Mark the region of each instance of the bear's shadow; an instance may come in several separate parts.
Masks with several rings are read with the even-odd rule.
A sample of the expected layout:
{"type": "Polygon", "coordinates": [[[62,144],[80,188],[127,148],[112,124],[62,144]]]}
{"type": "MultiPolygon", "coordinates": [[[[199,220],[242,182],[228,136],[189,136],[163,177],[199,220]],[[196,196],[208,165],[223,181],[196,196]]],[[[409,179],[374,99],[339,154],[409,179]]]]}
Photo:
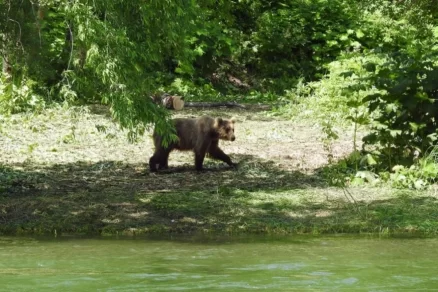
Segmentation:
{"type": "Polygon", "coordinates": [[[185,173],[194,174],[211,173],[220,172],[233,171],[237,171],[238,169],[238,165],[233,167],[232,167],[225,165],[217,165],[219,166],[211,165],[206,165],[201,171],[197,171],[194,166],[195,165],[185,165],[181,166],[170,166],[169,168],[165,169],[161,169],[155,172],[151,172],[147,169],[144,175],[151,174],[163,175],[168,174],[185,173]]]}

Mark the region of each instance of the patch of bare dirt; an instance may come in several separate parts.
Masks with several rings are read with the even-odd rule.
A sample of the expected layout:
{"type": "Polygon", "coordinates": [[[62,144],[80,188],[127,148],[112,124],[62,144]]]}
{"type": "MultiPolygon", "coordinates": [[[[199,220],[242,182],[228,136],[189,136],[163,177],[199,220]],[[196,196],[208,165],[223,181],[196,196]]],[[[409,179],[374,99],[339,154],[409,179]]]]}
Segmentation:
{"type": "MultiPolygon", "coordinates": [[[[118,128],[109,118],[104,109],[75,108],[68,111],[50,110],[41,115],[35,116],[17,115],[3,125],[0,137],[0,146],[2,150],[0,157],[0,163],[10,165],[26,163],[41,164],[66,164],[78,162],[89,163],[95,163],[101,161],[108,161],[132,164],[146,164],[153,151],[153,146],[149,131],[134,144],[128,143],[126,133],[118,128]]],[[[222,148],[232,156],[245,155],[272,162],[282,169],[302,171],[310,173],[328,162],[328,154],[321,140],[322,134],[320,130],[309,124],[277,119],[269,117],[263,112],[250,112],[243,110],[186,110],[175,115],[191,117],[207,114],[214,116],[237,116],[236,137],[236,142],[221,142],[222,148]]],[[[352,131],[341,130],[341,138],[332,145],[332,154],[335,159],[343,157],[352,151],[352,131]]],[[[171,153],[170,166],[180,166],[184,164],[193,164],[191,153],[171,153]]]]}

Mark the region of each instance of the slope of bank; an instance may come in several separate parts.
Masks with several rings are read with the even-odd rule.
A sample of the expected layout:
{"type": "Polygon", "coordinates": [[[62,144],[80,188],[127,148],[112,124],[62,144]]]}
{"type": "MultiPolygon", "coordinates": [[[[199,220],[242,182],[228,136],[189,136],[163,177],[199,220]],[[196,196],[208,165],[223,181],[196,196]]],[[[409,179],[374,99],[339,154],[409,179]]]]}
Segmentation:
{"type": "MultiPolygon", "coordinates": [[[[2,121],[0,127],[0,234],[7,234],[131,234],[154,233],[279,233],[408,233],[432,235],[438,233],[438,198],[434,190],[422,191],[395,190],[388,187],[358,187],[346,189],[327,187],[318,172],[327,162],[328,155],[320,138],[321,131],[304,121],[298,123],[269,117],[263,112],[249,112],[241,109],[229,110],[184,110],[178,116],[197,116],[203,114],[226,117],[238,116],[235,142],[221,142],[221,148],[240,164],[237,170],[228,169],[223,163],[206,159],[206,172],[198,173],[194,171],[192,154],[176,152],[170,155],[170,171],[158,174],[149,174],[147,162],[153,151],[150,135],[146,135],[134,144],[128,143],[124,132],[119,130],[110,120],[104,108],[81,107],[68,110],[52,109],[38,115],[15,115],[2,121]]],[[[335,160],[352,152],[351,132],[345,130],[343,135],[332,147],[335,160]]]]}

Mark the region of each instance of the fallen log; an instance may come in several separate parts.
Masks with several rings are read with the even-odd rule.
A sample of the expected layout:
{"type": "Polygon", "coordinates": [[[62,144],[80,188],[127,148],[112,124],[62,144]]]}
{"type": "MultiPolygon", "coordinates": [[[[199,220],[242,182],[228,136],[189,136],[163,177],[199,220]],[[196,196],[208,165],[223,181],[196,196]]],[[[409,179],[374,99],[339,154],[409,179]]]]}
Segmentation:
{"type": "Polygon", "coordinates": [[[185,102],[185,107],[205,108],[214,107],[238,108],[250,110],[271,110],[272,106],[271,105],[261,104],[241,104],[234,102],[185,102]]]}
{"type": "Polygon", "coordinates": [[[177,110],[178,111],[183,109],[184,107],[184,98],[180,96],[176,95],[171,95],[166,93],[162,95],[155,95],[151,96],[152,99],[155,103],[160,104],[166,108],[169,109],[177,110]]]}
{"type": "Polygon", "coordinates": [[[185,102],[184,97],[176,95],[172,95],[165,93],[161,95],[155,95],[151,96],[152,100],[156,103],[165,107],[165,108],[180,111],[185,107],[200,108],[214,108],[218,107],[235,108],[247,109],[256,110],[269,110],[273,107],[271,105],[257,104],[240,104],[234,101],[214,102],[185,102]]]}
{"type": "Polygon", "coordinates": [[[235,107],[242,108],[247,108],[243,105],[239,104],[235,102],[186,102],[185,105],[187,107],[224,107],[231,108],[235,107]]]}

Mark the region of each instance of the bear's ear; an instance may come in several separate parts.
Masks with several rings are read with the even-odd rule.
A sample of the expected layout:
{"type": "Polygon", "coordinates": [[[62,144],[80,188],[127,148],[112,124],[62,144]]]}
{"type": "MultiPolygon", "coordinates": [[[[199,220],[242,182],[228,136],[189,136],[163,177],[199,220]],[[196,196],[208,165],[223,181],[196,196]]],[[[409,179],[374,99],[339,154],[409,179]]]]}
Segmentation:
{"type": "Polygon", "coordinates": [[[218,129],[222,124],[223,123],[223,119],[221,118],[216,118],[214,124],[214,128],[218,129]]]}
{"type": "Polygon", "coordinates": [[[230,120],[230,121],[233,125],[236,121],[236,117],[232,117],[230,120]]]}

